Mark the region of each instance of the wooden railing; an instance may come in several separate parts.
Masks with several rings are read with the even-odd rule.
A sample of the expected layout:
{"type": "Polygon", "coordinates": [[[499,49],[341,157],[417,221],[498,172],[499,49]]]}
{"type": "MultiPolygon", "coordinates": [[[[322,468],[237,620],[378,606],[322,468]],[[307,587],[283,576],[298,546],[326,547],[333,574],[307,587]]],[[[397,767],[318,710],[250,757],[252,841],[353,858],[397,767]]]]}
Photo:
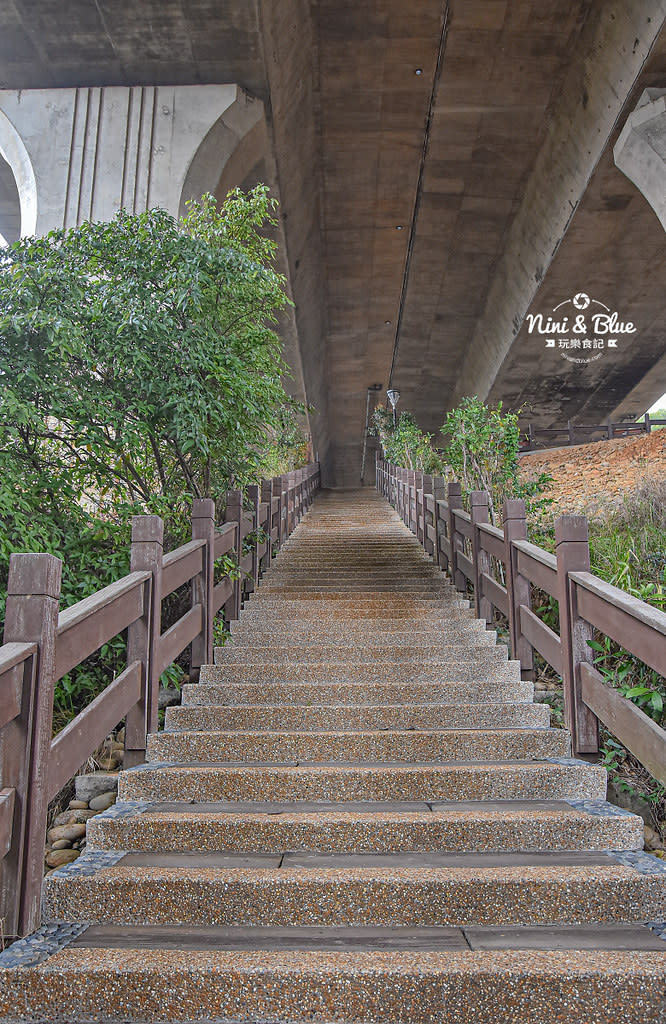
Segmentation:
{"type": "Polygon", "coordinates": [[[61,612],[59,610],[62,561],[50,554],[12,554],[10,561],[4,642],[0,650],[0,915],[4,936],[24,935],[38,926],[48,804],[119,722],[125,718],[125,766],[130,767],[145,761],[146,735],[158,728],[159,675],[191,644],[191,674],[213,658],[213,621],[222,607],[227,621],[239,616],[243,589],[254,589],[261,569],[270,565],[273,549],[282,545],[309,507],[321,481],[318,463],[249,488],[250,513],[244,510],[241,491],[228,492],[224,526],[215,527],[215,506],[210,498],[193,502],[191,542],[163,555],[163,522],[158,516],[140,516],[133,519],[129,575],[61,612]],[[53,738],[53,704],[55,683],[118,634],[127,630],[127,667],[72,721],[53,738]],[[161,609],[164,599],[191,581],[191,606],[172,626],[161,632],[161,609]],[[215,583],[215,561],[235,551],[243,574],[238,581],[225,577],[215,583]]]}
{"type": "Polygon", "coordinates": [[[647,413],[642,422],[613,422],[609,420],[602,424],[578,424],[568,421],[566,426],[547,428],[529,423],[525,431],[526,439],[520,450],[525,452],[556,447],[584,444],[589,442],[649,434],[653,428],[666,427],[666,420],[653,418],[647,413]]]}
{"type": "Polygon", "coordinates": [[[556,555],[551,554],[528,541],[524,501],[511,500],[504,503],[502,529],[489,524],[488,495],[480,491],[470,493],[470,513],[463,510],[460,484],[400,468],[377,459],[377,489],[391,502],[428,552],[462,592],[472,591],[476,614],[491,626],[497,609],[508,621],[512,657],[520,661],[522,678],[533,679],[535,649],[555,670],[563,680],[565,724],[571,734],[575,754],[592,756],[599,751],[598,724],[600,720],[658,780],[666,784],[666,732],[635,705],[610,686],[593,666],[593,652],[588,643],[595,629],[612,639],[661,675],[666,675],[666,614],[594,576],[590,571],[587,518],[575,515],[560,516],[556,522],[556,555]],[[549,627],[532,611],[531,588],[537,587],[558,602],[559,634],[549,627]]]}

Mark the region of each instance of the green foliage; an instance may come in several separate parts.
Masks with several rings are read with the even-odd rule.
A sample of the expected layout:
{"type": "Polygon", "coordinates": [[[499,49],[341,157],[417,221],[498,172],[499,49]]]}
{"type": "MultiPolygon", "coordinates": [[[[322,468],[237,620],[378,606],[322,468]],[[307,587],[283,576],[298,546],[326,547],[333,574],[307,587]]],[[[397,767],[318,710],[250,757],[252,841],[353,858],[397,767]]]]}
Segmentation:
{"type": "Polygon", "coordinates": [[[643,710],[660,725],[664,718],[664,693],[659,687],[664,681],[656,671],[651,670],[627,651],[617,645],[609,638],[604,636],[601,641],[593,640],[588,641],[590,648],[595,652],[594,665],[607,682],[619,691],[621,695],[629,699],[643,710]]]}
{"type": "Polygon", "coordinates": [[[532,515],[550,501],[540,496],[552,478],[543,473],[535,480],[524,482],[518,481],[518,456],[520,441],[517,413],[503,412],[501,401],[494,409],[487,406],[476,396],[465,397],[458,407],[447,414],[442,430],[449,440],[444,453],[465,493],[475,490],[483,490],[488,493],[491,522],[497,524],[502,503],[509,498],[524,498],[532,515]]]}
{"type": "MultiPolygon", "coordinates": [[[[264,236],[275,206],[264,185],[245,195],[236,190],[218,210],[212,195],[190,205],[187,216],[180,222],[159,208],[136,216],[121,211],[111,223],[84,223],[79,228],[21,240],[0,252],[0,591],[5,592],[9,555],[15,551],[48,551],[64,558],[62,606],[74,603],[128,572],[131,515],[154,512],[166,519],[166,550],[188,539],[191,497],[221,498],[229,486],[256,482],[276,458],[301,458],[302,438],[296,445],[299,406],[287,396],[282,381],[287,372],[273,324],[287,302],[283,278],[272,268],[275,244],[264,236]]],[[[64,716],[77,710],[122,667],[124,644],[120,637],[60,683],[55,701],[64,716]]]]}
{"type": "Polygon", "coordinates": [[[440,475],[445,472],[445,465],[441,456],[432,446],[432,435],[422,432],[409,412],[402,412],[394,426],[392,412],[379,405],[374,411],[370,427],[370,434],[379,437],[385,459],[398,466],[424,473],[440,475]]]}

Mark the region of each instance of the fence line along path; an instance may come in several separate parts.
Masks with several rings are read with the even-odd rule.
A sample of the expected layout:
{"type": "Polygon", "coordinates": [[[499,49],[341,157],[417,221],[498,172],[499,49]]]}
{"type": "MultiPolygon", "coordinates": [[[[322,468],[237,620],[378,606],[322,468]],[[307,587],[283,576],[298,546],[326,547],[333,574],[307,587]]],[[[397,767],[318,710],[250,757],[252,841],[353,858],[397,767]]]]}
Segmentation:
{"type": "Polygon", "coordinates": [[[147,763],[122,772],[116,807],[90,820],[86,853],[45,880],[42,931],[0,954],[0,1017],[1,1021],[137,1021],[404,1022],[612,1024],[665,1021],[666,940],[666,871],[661,861],[642,852],[642,820],[605,803],[605,770],[570,756],[569,733],[550,727],[548,706],[533,703],[533,686],[433,563],[385,500],[372,492],[323,492],[285,545],[232,629],[232,639],[201,672],[201,682],[185,688],[183,706],[167,710],[166,730],[148,737],[147,763]]]}

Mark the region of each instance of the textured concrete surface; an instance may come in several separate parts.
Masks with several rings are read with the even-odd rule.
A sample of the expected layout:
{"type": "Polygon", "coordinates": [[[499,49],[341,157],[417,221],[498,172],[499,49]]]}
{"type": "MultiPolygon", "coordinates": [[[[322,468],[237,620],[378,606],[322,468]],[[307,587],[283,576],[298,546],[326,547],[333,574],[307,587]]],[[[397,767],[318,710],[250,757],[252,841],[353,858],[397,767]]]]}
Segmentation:
{"type": "Polygon", "coordinates": [[[120,799],[177,800],[239,800],[250,799],[307,800],[485,799],[544,798],[604,798],[606,790],[606,772],[594,766],[523,763],[505,764],[495,763],[468,765],[446,764],[409,766],[405,764],[284,766],[241,765],[225,766],[166,766],[150,765],[142,771],[122,773],[119,782],[120,799]]]}
{"type": "Polygon", "coordinates": [[[521,951],[425,953],[421,952],[321,953],[303,952],[226,953],[197,951],[185,957],[181,951],[129,949],[118,950],[64,949],[43,966],[1,973],[0,1014],[7,1018],[8,1009],[19,1022],[68,1024],[82,1017],[92,1020],[120,1018],[133,1022],[185,1021],[260,1020],[407,1024],[417,1021],[475,1024],[515,1020],[527,1024],[539,1024],[556,1019],[562,1024],[634,1024],[638,1021],[659,1024],[664,1019],[663,954],[646,952],[597,953],[586,951],[582,962],[577,952],[521,951]]]}

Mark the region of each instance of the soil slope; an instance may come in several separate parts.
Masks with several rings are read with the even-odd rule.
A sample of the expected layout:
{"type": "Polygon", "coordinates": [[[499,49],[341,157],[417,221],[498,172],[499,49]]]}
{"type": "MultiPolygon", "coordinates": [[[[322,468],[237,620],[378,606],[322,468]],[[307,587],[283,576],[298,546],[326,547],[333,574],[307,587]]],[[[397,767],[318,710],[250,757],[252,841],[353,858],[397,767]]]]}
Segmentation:
{"type": "Polygon", "coordinates": [[[608,507],[609,503],[620,504],[625,493],[632,492],[643,479],[666,479],[666,429],[654,431],[650,434],[529,453],[520,458],[521,475],[529,479],[546,470],[555,479],[544,495],[553,498],[552,514],[584,512],[591,515],[608,507]]]}

